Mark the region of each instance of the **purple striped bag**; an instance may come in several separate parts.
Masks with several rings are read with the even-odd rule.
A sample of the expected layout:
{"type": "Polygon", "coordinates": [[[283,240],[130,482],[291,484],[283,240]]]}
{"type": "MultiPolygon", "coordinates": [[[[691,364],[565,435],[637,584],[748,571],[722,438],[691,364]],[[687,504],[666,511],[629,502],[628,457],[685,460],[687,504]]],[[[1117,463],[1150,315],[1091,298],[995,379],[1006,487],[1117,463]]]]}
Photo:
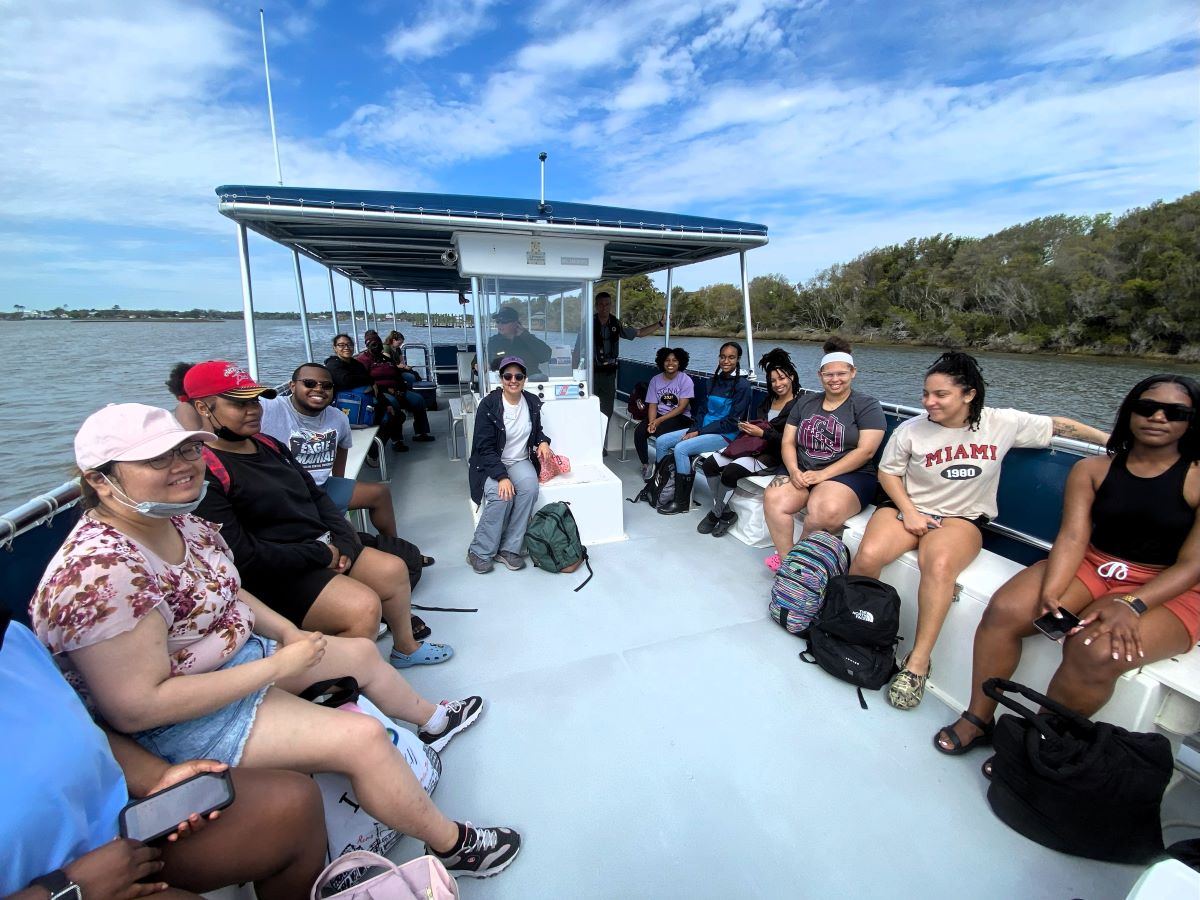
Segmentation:
{"type": "Polygon", "coordinates": [[[829,579],[834,576],[847,574],[849,564],[849,553],[842,541],[833,535],[823,532],[817,532],[796,544],[784,558],[775,575],[768,607],[770,618],[790,633],[804,636],[820,611],[829,579]]]}

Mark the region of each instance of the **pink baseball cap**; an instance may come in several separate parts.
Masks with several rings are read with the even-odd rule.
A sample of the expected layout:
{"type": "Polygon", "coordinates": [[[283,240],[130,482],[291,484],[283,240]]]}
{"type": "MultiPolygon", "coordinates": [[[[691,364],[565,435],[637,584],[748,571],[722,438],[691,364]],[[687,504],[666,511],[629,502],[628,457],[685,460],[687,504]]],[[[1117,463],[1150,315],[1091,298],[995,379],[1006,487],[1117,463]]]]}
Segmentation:
{"type": "Polygon", "coordinates": [[[232,362],[221,360],[213,360],[196,364],[186,372],[183,382],[186,398],[190,400],[218,395],[236,399],[247,400],[262,397],[273,399],[278,395],[274,389],[259,384],[253,380],[246,370],[232,362]]]}
{"type": "Polygon", "coordinates": [[[75,437],[75,457],[79,468],[84,471],[92,470],[112,461],[137,461],[155,458],[187,441],[196,440],[207,442],[216,440],[216,435],[210,432],[186,430],[168,410],[142,404],[128,403],[124,404],[110,404],[88,417],[81,426],[75,437]]]}

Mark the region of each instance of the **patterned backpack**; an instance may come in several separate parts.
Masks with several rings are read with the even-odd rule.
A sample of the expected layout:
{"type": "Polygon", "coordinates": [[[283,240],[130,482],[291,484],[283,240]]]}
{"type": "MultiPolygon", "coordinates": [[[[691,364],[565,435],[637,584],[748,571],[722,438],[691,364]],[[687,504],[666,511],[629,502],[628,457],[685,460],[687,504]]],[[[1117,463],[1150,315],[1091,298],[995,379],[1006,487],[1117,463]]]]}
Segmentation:
{"type": "Polygon", "coordinates": [[[771,619],[792,634],[804,635],[820,611],[829,579],[847,573],[849,566],[849,552],[840,539],[824,532],[818,532],[796,544],[784,558],[775,576],[768,609],[771,619]]]}

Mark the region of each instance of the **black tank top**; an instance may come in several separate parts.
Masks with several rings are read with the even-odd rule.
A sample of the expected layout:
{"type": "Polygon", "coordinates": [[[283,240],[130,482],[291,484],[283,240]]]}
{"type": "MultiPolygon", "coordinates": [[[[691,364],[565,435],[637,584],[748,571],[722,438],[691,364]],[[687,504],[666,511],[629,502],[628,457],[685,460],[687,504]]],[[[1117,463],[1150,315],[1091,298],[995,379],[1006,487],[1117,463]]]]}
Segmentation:
{"type": "Polygon", "coordinates": [[[1183,489],[1190,463],[1183,457],[1160,475],[1150,478],[1137,477],[1128,472],[1123,455],[1113,459],[1108,473],[1096,493],[1092,508],[1092,545],[1102,552],[1126,561],[1148,565],[1168,566],[1175,563],[1180,549],[1196,521],[1196,511],[1184,500],[1183,489]]]}

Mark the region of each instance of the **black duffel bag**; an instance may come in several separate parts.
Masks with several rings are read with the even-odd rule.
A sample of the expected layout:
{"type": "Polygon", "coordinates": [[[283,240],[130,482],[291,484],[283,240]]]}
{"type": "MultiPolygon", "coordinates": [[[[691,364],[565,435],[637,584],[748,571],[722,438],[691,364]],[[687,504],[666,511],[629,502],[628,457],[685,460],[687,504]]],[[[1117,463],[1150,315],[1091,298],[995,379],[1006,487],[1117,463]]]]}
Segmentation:
{"type": "Polygon", "coordinates": [[[984,694],[1017,714],[1004,714],[995,725],[993,739],[995,753],[987,799],[994,813],[1007,825],[1037,843],[1065,853],[1104,861],[1144,864],[1163,854],[1160,812],[1162,797],[1172,774],[1173,760],[1170,744],[1164,735],[1131,732],[1108,723],[1094,722],[1027,687],[1004,679],[990,678],[983,685],[984,694]],[[1005,693],[1019,694],[1048,712],[1035,712],[1005,693]]]}

